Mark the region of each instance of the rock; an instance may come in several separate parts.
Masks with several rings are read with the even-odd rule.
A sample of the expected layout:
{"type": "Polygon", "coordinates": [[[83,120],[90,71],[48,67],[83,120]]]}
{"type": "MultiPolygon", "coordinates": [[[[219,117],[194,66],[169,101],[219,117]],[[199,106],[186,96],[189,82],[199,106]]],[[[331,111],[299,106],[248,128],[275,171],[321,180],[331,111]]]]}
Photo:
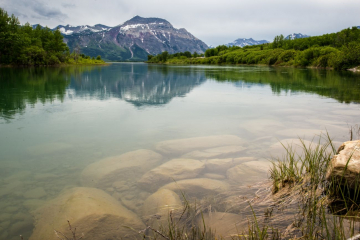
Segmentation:
{"type": "Polygon", "coordinates": [[[182,156],[181,158],[201,159],[221,158],[223,158],[229,156],[233,156],[240,153],[241,152],[242,152],[247,148],[240,146],[236,145],[232,145],[230,146],[226,146],[201,150],[199,150],[193,151],[182,156]]]}
{"type": "Polygon", "coordinates": [[[182,203],[178,195],[174,192],[170,190],[166,189],[161,189],[149,196],[145,201],[143,207],[143,216],[147,218],[148,218],[154,215],[158,215],[167,220],[167,216],[168,216],[170,210],[177,210],[182,208],[182,203]]]}
{"type": "Polygon", "coordinates": [[[234,236],[239,237],[237,236],[247,229],[248,220],[243,218],[241,215],[231,213],[219,212],[212,212],[210,213],[203,214],[203,217],[199,217],[197,221],[198,226],[203,230],[204,222],[207,229],[211,228],[212,232],[215,232],[216,239],[233,239],[234,236]]]}
{"type": "Polygon", "coordinates": [[[111,187],[107,188],[104,190],[109,193],[111,193],[115,191],[115,189],[111,187]]]}
{"type": "Polygon", "coordinates": [[[227,191],[229,191],[230,187],[227,183],[222,181],[206,178],[198,178],[194,179],[190,179],[182,180],[176,182],[170,183],[160,188],[161,189],[166,189],[171,190],[175,192],[183,192],[188,195],[196,196],[197,197],[201,197],[205,195],[211,195],[223,193],[227,191]]]}
{"type": "Polygon", "coordinates": [[[148,150],[141,149],[136,151],[126,153],[119,156],[111,157],[102,160],[89,165],[82,171],[81,176],[81,182],[83,186],[105,188],[110,187],[114,182],[119,181],[129,181],[133,180],[136,181],[144,173],[153,167],[158,165],[162,159],[161,155],[152,151],[148,150]]]}
{"type": "Polygon", "coordinates": [[[258,161],[251,161],[243,163],[242,165],[255,170],[259,172],[268,173],[270,169],[273,165],[271,161],[265,160],[260,160],[258,161]]]}
{"type": "Polygon", "coordinates": [[[237,158],[217,159],[210,159],[205,162],[206,170],[209,172],[221,173],[225,173],[227,170],[228,169],[237,165],[243,162],[252,161],[256,160],[255,159],[251,157],[243,157],[241,158],[237,158]]]}
{"type": "Polygon", "coordinates": [[[204,178],[208,178],[220,180],[227,178],[223,175],[212,173],[206,173],[202,175],[204,178]]]}
{"type": "Polygon", "coordinates": [[[144,202],[143,200],[139,199],[132,199],[130,200],[125,197],[121,197],[123,198],[120,198],[121,203],[126,207],[131,210],[137,213],[139,212],[144,202]]]}
{"type": "Polygon", "coordinates": [[[40,187],[26,191],[23,195],[25,198],[30,199],[34,199],[34,198],[36,199],[41,198],[46,196],[47,194],[43,188],[41,187],[40,187]]]}
{"type": "Polygon", "coordinates": [[[148,191],[153,191],[157,189],[161,186],[170,182],[185,179],[194,178],[198,176],[202,171],[205,167],[204,163],[200,161],[191,159],[173,159],[151,170],[144,174],[138,182],[139,186],[148,191]]]}
{"type": "Polygon", "coordinates": [[[227,170],[226,175],[229,180],[236,183],[242,183],[244,184],[255,183],[262,180],[266,179],[268,176],[268,172],[270,168],[272,165],[270,161],[251,161],[253,162],[248,162],[240,164],[234,167],[227,170]]]}
{"type": "Polygon", "coordinates": [[[129,186],[126,185],[126,181],[117,181],[113,183],[112,186],[112,187],[116,189],[116,191],[120,192],[122,191],[129,190],[129,186]]]}
{"type": "Polygon", "coordinates": [[[342,184],[346,184],[351,187],[359,186],[360,182],[359,176],[360,172],[360,139],[355,141],[348,141],[343,143],[339,148],[336,155],[332,159],[327,170],[326,179],[330,181],[335,180],[342,184]]]}
{"type": "Polygon", "coordinates": [[[170,190],[166,189],[161,189],[151,195],[146,199],[142,208],[142,213],[143,217],[146,221],[146,224],[151,226],[154,228],[158,228],[161,226],[166,226],[169,218],[170,210],[172,213],[172,217],[176,217],[180,214],[183,209],[182,203],[178,195],[174,192],[170,190]]]}
{"type": "Polygon", "coordinates": [[[237,136],[229,135],[220,135],[216,136],[212,136],[181,139],[171,140],[160,142],[155,146],[157,151],[162,153],[171,155],[188,153],[192,151],[219,147],[233,145],[241,145],[244,141],[237,136]]]}
{"type": "Polygon", "coordinates": [[[77,228],[78,237],[81,237],[80,233],[84,234],[84,238],[93,240],[114,239],[133,239],[138,235],[137,231],[131,230],[123,226],[127,226],[140,231],[146,227],[139,218],[134,213],[122,206],[119,202],[103,191],[98,189],[81,187],[74,188],[62,193],[56,198],[52,200],[36,211],[35,216],[36,222],[34,231],[29,240],[47,240],[58,239],[54,233],[54,229],[70,237],[71,235],[68,228],[67,220],[69,220],[72,226],[77,228]]]}

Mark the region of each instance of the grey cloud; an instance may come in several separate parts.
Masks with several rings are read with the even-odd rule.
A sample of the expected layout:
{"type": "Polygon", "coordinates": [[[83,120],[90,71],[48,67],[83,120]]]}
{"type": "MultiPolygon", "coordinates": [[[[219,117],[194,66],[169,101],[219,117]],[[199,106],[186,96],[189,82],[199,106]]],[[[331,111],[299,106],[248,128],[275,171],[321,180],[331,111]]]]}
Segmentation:
{"type": "Polygon", "coordinates": [[[359,26],[360,22],[358,11],[360,7],[360,0],[303,0],[299,1],[279,0],[225,0],[221,1],[215,0],[174,0],[170,1],[166,0],[108,0],[104,1],[94,0],[0,0],[0,6],[13,13],[17,12],[21,22],[39,23],[54,27],[66,19],[66,23],[73,25],[93,25],[99,23],[110,26],[115,26],[122,23],[136,15],[144,17],[157,17],[166,19],[177,28],[185,28],[195,36],[208,44],[215,45],[227,43],[239,38],[248,38],[272,40],[275,36],[281,34],[301,33],[314,36],[338,31],[354,25],[359,26]]]}
{"type": "Polygon", "coordinates": [[[77,6],[74,4],[63,3],[61,6],[65,8],[74,8],[77,6]]]}
{"type": "Polygon", "coordinates": [[[60,20],[64,18],[67,18],[67,15],[63,13],[59,10],[54,8],[50,8],[45,5],[38,2],[32,6],[32,8],[34,11],[35,12],[41,16],[51,19],[49,18],[55,18],[60,20]]]}

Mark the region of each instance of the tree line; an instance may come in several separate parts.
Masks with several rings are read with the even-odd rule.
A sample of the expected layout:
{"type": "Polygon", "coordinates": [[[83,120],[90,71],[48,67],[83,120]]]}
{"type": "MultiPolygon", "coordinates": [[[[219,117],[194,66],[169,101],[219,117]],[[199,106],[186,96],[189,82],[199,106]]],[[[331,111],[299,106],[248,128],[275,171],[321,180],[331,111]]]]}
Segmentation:
{"type": "Polygon", "coordinates": [[[338,70],[342,70],[360,66],[360,30],[356,27],[352,27],[336,33],[326,34],[319,36],[297,39],[288,39],[281,35],[275,37],[272,43],[250,46],[241,47],[231,46],[231,47],[223,45],[211,49],[207,49],[205,53],[205,58],[171,59],[166,60],[168,63],[179,64],[260,64],[267,65],[290,66],[330,68],[338,70]]]}
{"type": "Polygon", "coordinates": [[[163,52],[155,56],[151,55],[148,55],[148,62],[152,63],[165,62],[171,59],[179,59],[179,60],[183,59],[196,58],[200,57],[204,57],[204,54],[199,54],[196,52],[195,51],[192,55],[189,51],[174,53],[175,54],[170,54],[166,51],[163,52]]]}
{"type": "Polygon", "coordinates": [[[54,31],[46,27],[41,27],[39,24],[35,29],[28,23],[21,25],[19,19],[14,15],[9,16],[8,14],[4,9],[0,8],[0,65],[36,65],[54,65],[64,63],[70,64],[79,63],[104,63],[99,56],[95,59],[81,54],[79,48],[70,54],[69,48],[63,41],[63,37],[59,29],[54,31]]]}

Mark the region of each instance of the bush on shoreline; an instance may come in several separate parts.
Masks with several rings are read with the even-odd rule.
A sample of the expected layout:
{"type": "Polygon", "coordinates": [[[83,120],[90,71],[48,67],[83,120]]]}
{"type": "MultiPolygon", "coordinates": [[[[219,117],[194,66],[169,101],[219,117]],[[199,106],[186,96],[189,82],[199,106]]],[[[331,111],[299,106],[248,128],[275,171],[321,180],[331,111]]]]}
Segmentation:
{"type": "Polygon", "coordinates": [[[328,68],[339,70],[349,69],[360,65],[360,29],[353,27],[341,31],[337,33],[327,34],[320,36],[292,40],[283,38],[276,36],[273,43],[253,46],[246,46],[242,48],[234,46],[229,47],[222,45],[215,48],[206,50],[205,54],[205,58],[184,58],[172,55],[166,58],[162,58],[163,53],[149,59],[148,63],[186,64],[254,64],[284,66],[309,67],[328,68]]]}
{"type": "Polygon", "coordinates": [[[69,49],[63,41],[63,37],[58,28],[55,32],[46,27],[42,28],[39,24],[35,29],[28,23],[21,25],[17,17],[13,15],[9,16],[4,9],[0,8],[0,65],[40,66],[66,64],[103,64],[101,57],[96,59],[80,54],[80,50],[76,50],[72,53],[70,53],[69,49]]]}

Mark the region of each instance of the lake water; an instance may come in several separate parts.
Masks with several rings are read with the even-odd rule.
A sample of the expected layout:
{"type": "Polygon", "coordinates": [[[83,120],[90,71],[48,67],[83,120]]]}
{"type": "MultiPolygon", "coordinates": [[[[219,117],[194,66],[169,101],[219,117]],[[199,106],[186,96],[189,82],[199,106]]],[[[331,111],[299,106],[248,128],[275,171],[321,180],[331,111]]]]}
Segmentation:
{"type": "MultiPolygon", "coordinates": [[[[163,186],[178,193],[170,184],[175,180],[181,185],[184,180],[184,192],[201,201],[208,196],[222,193],[211,187],[214,181],[230,193],[245,194],[245,187],[267,179],[268,159],[284,154],[279,141],[287,143],[296,142],[298,137],[310,140],[317,134],[327,131],[337,144],[349,139],[349,127],[360,123],[360,75],[352,73],[304,69],[239,66],[168,66],[137,63],[115,63],[108,66],[18,69],[14,68],[0,68],[0,239],[18,239],[21,233],[27,240],[32,233],[37,209],[70,189],[83,186],[96,188],[105,191],[145,222],[144,203],[149,196],[163,186]],[[148,162],[132,160],[156,154],[159,159],[148,162]],[[122,172],[123,165],[122,161],[133,161],[134,165],[122,172]],[[173,159],[193,159],[188,163],[184,160],[169,161],[173,159]],[[134,150],[136,155],[123,155],[134,150]]],[[[234,212],[221,205],[218,211],[234,212]]],[[[232,199],[229,193],[225,199],[232,199]]]]}

